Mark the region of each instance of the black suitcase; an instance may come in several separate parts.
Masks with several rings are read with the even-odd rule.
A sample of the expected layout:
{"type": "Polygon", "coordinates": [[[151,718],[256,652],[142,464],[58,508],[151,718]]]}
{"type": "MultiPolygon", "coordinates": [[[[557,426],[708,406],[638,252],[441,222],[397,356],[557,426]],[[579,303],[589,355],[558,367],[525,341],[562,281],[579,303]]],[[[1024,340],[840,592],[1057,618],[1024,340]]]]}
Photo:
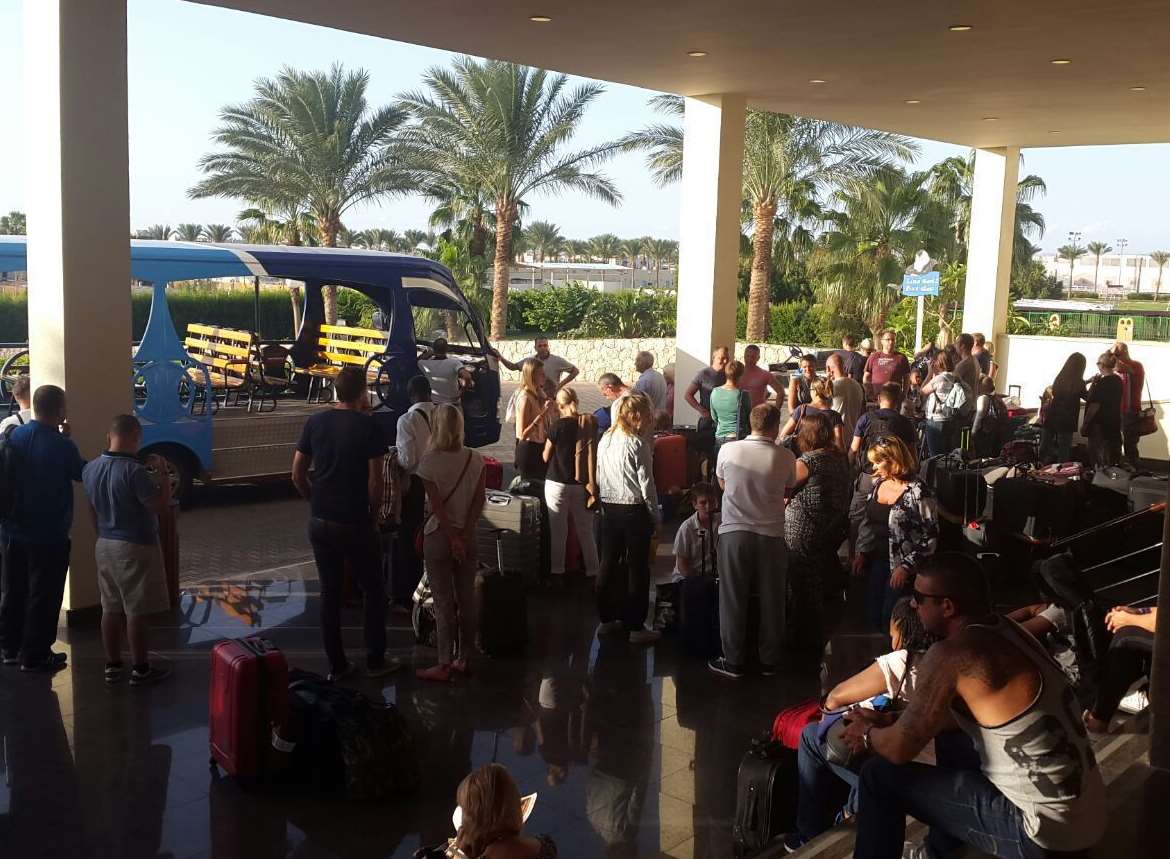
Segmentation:
{"type": "Polygon", "coordinates": [[[1021,534],[1033,540],[1046,543],[1075,533],[1079,526],[1079,509],[1087,497],[1087,482],[1078,480],[1055,484],[1025,476],[999,479],[995,484],[993,523],[995,531],[1001,534],[1021,534]]]}
{"type": "Polygon", "coordinates": [[[708,570],[707,533],[700,531],[702,560],[699,575],[686,578],[679,584],[677,613],[679,635],[684,651],[693,656],[706,659],[720,655],[722,651],[719,628],[718,577],[714,575],[714,559],[708,570]]]}
{"type": "Polygon", "coordinates": [[[737,774],[736,808],[732,834],[734,854],[738,859],[754,856],[768,847],[771,843],[794,827],[799,787],[796,752],[773,740],[756,740],[741,760],[737,774]]]}

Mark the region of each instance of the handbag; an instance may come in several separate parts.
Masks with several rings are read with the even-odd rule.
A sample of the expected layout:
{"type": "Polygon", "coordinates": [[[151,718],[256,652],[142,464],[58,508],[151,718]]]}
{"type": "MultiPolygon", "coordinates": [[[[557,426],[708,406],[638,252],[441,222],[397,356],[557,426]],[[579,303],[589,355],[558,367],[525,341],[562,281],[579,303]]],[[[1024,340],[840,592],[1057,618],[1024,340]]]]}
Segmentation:
{"type": "MultiPolygon", "coordinates": [[[[422,557],[426,526],[434,515],[433,511],[426,517],[421,525],[417,529],[414,536],[414,546],[417,557],[422,557]]],[[[442,500],[441,504],[445,505],[450,499],[458,487],[466,473],[472,457],[472,452],[469,448],[464,465],[457,479],[448,493],[442,500]]]]}
{"type": "MultiPolygon", "coordinates": [[[[817,733],[823,744],[826,762],[857,772],[867,756],[869,751],[855,751],[843,741],[843,733],[848,724],[843,717],[849,712],[859,708],[858,704],[843,709],[826,713],[822,719],[822,729],[817,733]]],[[[876,712],[884,712],[893,708],[905,684],[906,678],[910,674],[913,654],[908,653],[906,666],[892,699],[883,693],[870,700],[876,712]]]]}
{"type": "Polygon", "coordinates": [[[1158,431],[1158,427],[1156,411],[1151,397],[1147,378],[1146,382],[1147,398],[1147,407],[1140,410],[1137,416],[1134,427],[1139,436],[1144,436],[1154,434],[1158,431]]]}

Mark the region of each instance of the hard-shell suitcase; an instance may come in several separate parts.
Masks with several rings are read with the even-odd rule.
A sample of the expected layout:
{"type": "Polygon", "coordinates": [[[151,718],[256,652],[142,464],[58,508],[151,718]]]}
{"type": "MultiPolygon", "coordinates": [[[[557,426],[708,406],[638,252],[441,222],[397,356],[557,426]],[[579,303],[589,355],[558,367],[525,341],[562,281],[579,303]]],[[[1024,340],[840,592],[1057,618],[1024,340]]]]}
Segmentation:
{"type": "Polygon", "coordinates": [[[501,490],[503,485],[503,474],[502,465],[499,460],[489,456],[483,456],[486,489],[501,490]]]}
{"type": "Polygon", "coordinates": [[[689,485],[687,481],[688,474],[687,449],[686,437],[676,433],[662,433],[655,436],[653,452],[653,475],[659,496],[681,494],[689,485]]]}
{"type": "Polygon", "coordinates": [[[708,550],[708,535],[700,530],[703,561],[698,576],[691,576],[683,579],[678,588],[678,627],[683,649],[691,655],[705,659],[717,656],[722,652],[719,623],[718,579],[715,574],[714,559],[708,567],[707,560],[712,553],[708,550]]]}
{"type": "Polygon", "coordinates": [[[236,779],[253,780],[287,766],[288,748],[281,735],[288,723],[288,667],[284,655],[270,641],[257,637],[220,641],[212,648],[209,702],[209,743],[212,765],[218,765],[236,779]]]}
{"type": "Polygon", "coordinates": [[[736,793],[736,808],[732,831],[734,855],[739,859],[756,855],[794,826],[799,786],[796,752],[775,741],[755,741],[742,758],[738,769],[736,793]]]}
{"type": "Polygon", "coordinates": [[[513,494],[488,490],[484,507],[476,531],[477,553],[480,560],[490,565],[498,563],[501,572],[517,575],[526,583],[536,583],[542,578],[547,565],[542,548],[542,501],[534,496],[513,494]]]}
{"type": "Polygon", "coordinates": [[[1150,475],[1134,476],[1129,483],[1128,492],[1130,511],[1137,511],[1158,503],[1165,503],[1167,499],[1167,480],[1165,476],[1150,475]]]}

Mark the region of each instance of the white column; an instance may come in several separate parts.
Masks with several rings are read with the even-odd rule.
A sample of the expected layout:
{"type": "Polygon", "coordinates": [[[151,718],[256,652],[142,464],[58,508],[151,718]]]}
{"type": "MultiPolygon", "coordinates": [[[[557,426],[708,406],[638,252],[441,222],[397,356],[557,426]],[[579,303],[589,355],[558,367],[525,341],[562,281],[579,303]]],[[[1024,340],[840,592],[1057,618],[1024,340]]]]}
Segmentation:
{"type": "MultiPolygon", "coordinates": [[[[1019,147],[976,150],[969,235],[963,322],[963,331],[984,333],[988,341],[995,344],[997,352],[1003,354],[1001,338],[1006,335],[1019,161],[1019,147]]],[[[1006,378],[1006,373],[1001,373],[998,378],[1006,378]]]]}
{"type": "Polygon", "coordinates": [[[685,99],[683,167],[680,207],[681,213],[679,275],[677,294],[677,335],[675,423],[693,425],[698,417],[686,403],[682,394],[697,371],[708,362],[715,345],[734,346],[735,335],[745,104],[743,96],[725,94],[685,99]]]}
{"type": "MultiPolygon", "coordinates": [[[[25,109],[23,127],[35,145],[27,147],[25,200],[28,212],[29,339],[33,387],[51,383],[65,388],[73,437],[87,459],[100,453],[111,416],[130,411],[130,340],[128,143],[127,124],[127,0],[24,0],[25,109]]],[[[79,488],[75,497],[73,554],[64,607],[74,610],[98,605],[93,556],[93,529],[79,488]]]]}

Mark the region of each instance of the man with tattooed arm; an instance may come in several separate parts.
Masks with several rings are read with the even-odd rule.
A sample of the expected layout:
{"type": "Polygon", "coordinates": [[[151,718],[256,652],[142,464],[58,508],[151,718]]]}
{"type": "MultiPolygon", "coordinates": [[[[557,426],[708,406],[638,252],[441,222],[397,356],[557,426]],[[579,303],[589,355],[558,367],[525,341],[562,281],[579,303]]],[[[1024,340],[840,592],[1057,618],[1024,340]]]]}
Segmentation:
{"type": "Polygon", "coordinates": [[[927,631],[943,639],[929,650],[919,668],[918,685],[909,707],[898,717],[859,709],[845,731],[845,741],[857,752],[870,752],[860,774],[857,841],[854,856],[864,859],[895,859],[904,855],[940,859],[955,855],[965,844],[1004,859],[1034,859],[1080,855],[1102,837],[1106,812],[1103,783],[1068,680],[1040,644],[1015,622],[993,615],[981,569],[974,558],[946,551],[919,566],[914,584],[914,603],[927,631]],[[930,826],[924,845],[904,845],[907,813],[930,826]],[[937,767],[913,761],[929,741],[935,740],[937,767]]]}

